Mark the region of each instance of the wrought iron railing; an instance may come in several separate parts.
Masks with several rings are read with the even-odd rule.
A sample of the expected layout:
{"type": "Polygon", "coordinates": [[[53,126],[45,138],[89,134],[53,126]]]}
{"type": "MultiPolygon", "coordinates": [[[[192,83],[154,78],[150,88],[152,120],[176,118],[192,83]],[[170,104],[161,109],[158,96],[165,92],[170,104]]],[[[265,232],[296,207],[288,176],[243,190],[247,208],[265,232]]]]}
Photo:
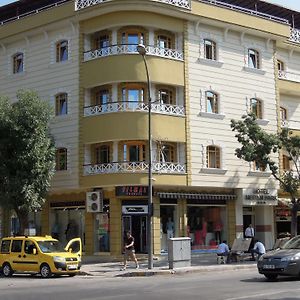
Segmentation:
{"type": "MultiPolygon", "coordinates": [[[[92,50],[84,52],[84,61],[89,61],[91,60],[114,55],[127,54],[138,54],[137,48],[137,44],[121,44],[119,45],[114,45],[107,47],[105,47],[100,49],[92,50]]],[[[162,48],[151,46],[146,46],[146,54],[154,56],[157,56],[176,60],[180,60],[182,61],[184,59],[182,51],[166,48],[162,48]]]]}
{"type": "MultiPolygon", "coordinates": [[[[84,175],[108,174],[113,173],[144,173],[148,172],[149,166],[147,162],[111,162],[113,163],[94,164],[84,165],[84,175]]],[[[186,172],[186,169],[184,164],[169,162],[152,162],[152,171],[155,173],[174,174],[178,174],[178,173],[182,174],[186,172]]]]}
{"type": "Polygon", "coordinates": [[[295,28],[291,28],[290,37],[290,39],[289,40],[296,43],[300,43],[300,30],[295,28]]]}
{"type": "MultiPolygon", "coordinates": [[[[111,2],[111,0],[75,0],[75,11],[80,10],[94,5],[99,4],[106,2],[111,2]]],[[[191,0],[150,0],[153,2],[159,2],[164,3],[177,7],[187,9],[191,9],[191,0]]]]}
{"type": "MultiPolygon", "coordinates": [[[[91,116],[104,114],[116,112],[136,111],[141,112],[148,112],[148,103],[140,102],[110,102],[112,103],[101,104],[103,105],[89,106],[84,108],[84,116],[91,116]]],[[[151,103],[151,112],[154,113],[170,115],[179,116],[185,116],[185,110],[184,106],[177,105],[173,105],[161,103],[151,103]]]]}

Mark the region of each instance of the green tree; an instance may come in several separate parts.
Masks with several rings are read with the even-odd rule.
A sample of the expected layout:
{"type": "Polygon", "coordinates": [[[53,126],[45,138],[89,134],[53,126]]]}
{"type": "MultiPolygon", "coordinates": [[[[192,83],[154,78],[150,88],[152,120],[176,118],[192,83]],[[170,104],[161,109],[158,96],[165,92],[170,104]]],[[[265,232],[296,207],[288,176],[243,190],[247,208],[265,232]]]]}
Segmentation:
{"type": "Polygon", "coordinates": [[[248,162],[256,162],[260,167],[265,168],[269,167],[272,174],[277,181],[279,181],[281,189],[290,195],[291,201],[291,212],[292,218],[291,231],[292,235],[297,235],[297,212],[300,208],[300,204],[299,200],[296,200],[300,184],[299,178],[300,178],[299,162],[300,156],[300,137],[291,135],[289,128],[284,128],[279,132],[275,134],[268,133],[257,124],[256,118],[253,114],[249,114],[242,117],[242,120],[231,120],[231,130],[237,132],[235,136],[242,147],[236,149],[235,153],[237,157],[248,162]],[[282,148],[290,160],[291,170],[283,172],[280,172],[279,164],[278,162],[279,152],[282,148]]]}
{"type": "Polygon", "coordinates": [[[50,182],[54,173],[55,159],[55,150],[54,143],[49,131],[49,124],[52,114],[52,110],[47,102],[41,100],[35,92],[29,91],[19,91],[17,95],[18,102],[11,104],[8,98],[4,97],[0,97],[0,206],[5,208],[14,210],[20,222],[20,233],[24,233],[24,229],[28,227],[28,216],[29,212],[41,208],[45,201],[45,197],[50,186],[50,182]]]}

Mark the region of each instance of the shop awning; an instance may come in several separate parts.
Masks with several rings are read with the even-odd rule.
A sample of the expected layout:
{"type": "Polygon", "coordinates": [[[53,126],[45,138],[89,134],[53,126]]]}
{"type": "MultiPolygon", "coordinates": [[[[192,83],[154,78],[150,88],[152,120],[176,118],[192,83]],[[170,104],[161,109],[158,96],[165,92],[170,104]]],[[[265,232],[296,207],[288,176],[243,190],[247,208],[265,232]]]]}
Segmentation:
{"type": "Polygon", "coordinates": [[[159,198],[164,199],[188,199],[207,200],[234,200],[236,197],[236,195],[230,194],[217,194],[197,193],[179,193],[172,192],[157,192],[156,194],[159,198]]]}

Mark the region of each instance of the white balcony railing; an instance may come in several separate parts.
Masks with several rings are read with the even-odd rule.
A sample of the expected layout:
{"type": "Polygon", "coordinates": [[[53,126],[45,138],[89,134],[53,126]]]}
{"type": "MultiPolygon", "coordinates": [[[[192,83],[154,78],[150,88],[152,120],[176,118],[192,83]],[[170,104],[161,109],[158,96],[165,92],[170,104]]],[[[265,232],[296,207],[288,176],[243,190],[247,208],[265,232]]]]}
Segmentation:
{"type": "Polygon", "coordinates": [[[300,130],[300,121],[292,120],[282,120],[281,123],[281,127],[283,127],[287,128],[291,130],[300,130]]]}
{"type": "MultiPolygon", "coordinates": [[[[134,112],[148,112],[148,103],[138,102],[114,102],[101,105],[85,107],[84,110],[84,116],[91,116],[104,114],[118,112],[125,112],[129,111],[134,112]]],[[[185,109],[183,106],[175,105],[163,104],[153,103],[151,106],[151,112],[153,113],[169,115],[178,116],[185,116],[185,109]]]]}
{"type": "MultiPolygon", "coordinates": [[[[137,47],[137,45],[128,44],[124,45],[114,45],[107,47],[99,49],[88,51],[84,53],[84,61],[89,61],[91,60],[109,56],[125,54],[138,54],[137,47]]],[[[164,57],[165,58],[177,60],[183,60],[183,52],[177,50],[166,48],[162,48],[151,46],[146,46],[146,54],[154,56],[164,57]]]]}
{"type": "Polygon", "coordinates": [[[281,70],[279,70],[278,73],[278,78],[284,80],[292,81],[297,82],[299,83],[300,81],[300,74],[297,74],[281,70]]]}
{"type": "MultiPolygon", "coordinates": [[[[84,175],[108,174],[119,173],[144,173],[148,172],[148,163],[144,162],[114,162],[110,163],[91,165],[84,165],[84,175]]],[[[179,163],[165,162],[152,162],[152,170],[154,173],[173,174],[178,174],[178,173],[182,174],[186,172],[185,165],[179,163]]]]}
{"type": "MultiPolygon", "coordinates": [[[[106,2],[111,2],[111,0],[75,0],[75,10],[77,11],[82,9],[87,8],[94,5],[99,4],[106,2]]],[[[191,0],[151,0],[149,1],[155,2],[159,2],[164,3],[177,7],[187,9],[191,9],[191,0]]]]}
{"type": "Polygon", "coordinates": [[[290,37],[290,39],[289,40],[296,43],[300,43],[300,30],[295,28],[291,28],[290,37]]]}

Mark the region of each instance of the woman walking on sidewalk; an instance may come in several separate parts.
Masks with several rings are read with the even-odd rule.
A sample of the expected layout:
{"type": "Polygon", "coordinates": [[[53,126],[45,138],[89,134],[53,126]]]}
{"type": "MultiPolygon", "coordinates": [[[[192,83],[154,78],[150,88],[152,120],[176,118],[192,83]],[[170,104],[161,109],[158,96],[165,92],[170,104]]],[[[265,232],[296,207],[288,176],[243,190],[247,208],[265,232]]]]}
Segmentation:
{"type": "Polygon", "coordinates": [[[128,230],[124,238],[124,251],[125,249],[124,256],[124,267],[120,270],[126,270],[128,257],[135,261],[136,265],[136,269],[140,268],[139,267],[139,265],[137,259],[135,255],[134,244],[134,238],[128,230]]]}

